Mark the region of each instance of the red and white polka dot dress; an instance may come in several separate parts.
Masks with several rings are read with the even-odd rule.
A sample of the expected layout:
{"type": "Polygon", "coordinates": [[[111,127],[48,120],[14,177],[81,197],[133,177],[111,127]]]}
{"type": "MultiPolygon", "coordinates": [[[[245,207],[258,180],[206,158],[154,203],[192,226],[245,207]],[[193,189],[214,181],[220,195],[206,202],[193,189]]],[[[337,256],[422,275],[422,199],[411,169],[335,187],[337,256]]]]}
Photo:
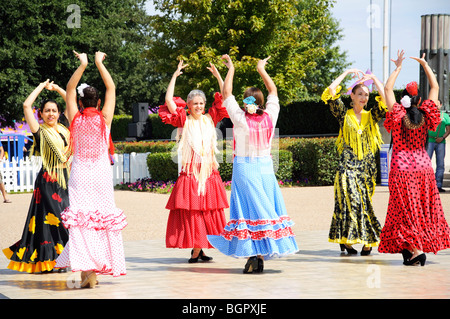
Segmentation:
{"type": "Polygon", "coordinates": [[[386,117],[385,126],[388,132],[392,131],[393,143],[393,149],[389,179],[389,200],[387,216],[381,235],[381,240],[378,250],[383,253],[399,253],[404,249],[410,249],[414,247],[425,252],[436,252],[450,247],[450,230],[444,215],[432,165],[424,147],[428,130],[436,128],[440,120],[440,115],[433,101],[427,100],[419,108],[424,115],[425,123],[420,127],[413,129],[406,128],[403,122],[403,117],[407,115],[405,108],[400,104],[396,103],[392,111],[387,113],[386,117]]]}
{"type": "Polygon", "coordinates": [[[84,271],[93,270],[100,274],[107,274],[115,276],[126,275],[126,269],[121,231],[127,224],[124,212],[115,206],[112,173],[108,152],[109,129],[105,125],[100,113],[96,114],[80,115],[73,120],[72,131],[73,137],[74,155],[68,189],[70,204],[61,215],[64,225],[69,231],[69,239],[68,243],[57,261],[57,268],[71,267],[72,271],[84,271]]]}

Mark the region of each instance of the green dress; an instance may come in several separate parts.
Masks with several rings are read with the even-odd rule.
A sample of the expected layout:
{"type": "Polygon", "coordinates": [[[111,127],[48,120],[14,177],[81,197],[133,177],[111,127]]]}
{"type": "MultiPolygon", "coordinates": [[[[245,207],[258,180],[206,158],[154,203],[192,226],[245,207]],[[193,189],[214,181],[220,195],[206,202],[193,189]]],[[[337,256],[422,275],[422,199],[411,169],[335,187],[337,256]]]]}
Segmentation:
{"type": "MultiPolygon", "coordinates": [[[[340,126],[339,136],[336,143],[340,158],[334,184],[334,192],[335,202],[334,211],[329,232],[329,242],[351,245],[360,243],[370,247],[376,247],[380,240],[381,226],[373,211],[372,198],[376,183],[377,168],[376,163],[376,154],[382,143],[382,139],[377,122],[386,114],[386,106],[381,102],[381,97],[377,97],[378,104],[372,107],[370,111],[362,110],[361,115],[361,122],[358,121],[353,110],[346,108],[339,96],[332,97],[326,89],[322,96],[323,101],[330,106],[330,110],[339,122],[340,126]]],[[[337,91],[339,94],[340,86],[337,91]]]]}

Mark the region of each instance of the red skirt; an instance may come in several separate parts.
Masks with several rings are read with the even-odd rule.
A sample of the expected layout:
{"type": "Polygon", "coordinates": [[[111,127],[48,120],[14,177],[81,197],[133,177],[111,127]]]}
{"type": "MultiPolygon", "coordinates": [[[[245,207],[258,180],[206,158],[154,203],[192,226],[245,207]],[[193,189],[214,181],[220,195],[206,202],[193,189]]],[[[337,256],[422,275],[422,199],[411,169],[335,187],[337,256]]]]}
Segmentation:
{"type": "Polygon", "coordinates": [[[433,169],[430,167],[429,169],[413,171],[399,170],[391,170],[389,177],[389,196],[388,210],[385,223],[380,236],[381,240],[378,249],[380,253],[399,253],[404,249],[410,249],[414,247],[425,252],[438,253],[436,252],[450,247],[450,230],[444,215],[439,194],[436,185],[433,169]]]}
{"type": "Polygon", "coordinates": [[[226,224],[224,209],[229,207],[226,193],[219,173],[216,169],[207,180],[206,182],[204,195],[198,195],[198,183],[192,175],[188,175],[182,171],[176,182],[168,201],[166,208],[170,210],[167,226],[166,235],[166,248],[213,248],[207,239],[207,235],[219,235],[223,230],[226,224]]]}

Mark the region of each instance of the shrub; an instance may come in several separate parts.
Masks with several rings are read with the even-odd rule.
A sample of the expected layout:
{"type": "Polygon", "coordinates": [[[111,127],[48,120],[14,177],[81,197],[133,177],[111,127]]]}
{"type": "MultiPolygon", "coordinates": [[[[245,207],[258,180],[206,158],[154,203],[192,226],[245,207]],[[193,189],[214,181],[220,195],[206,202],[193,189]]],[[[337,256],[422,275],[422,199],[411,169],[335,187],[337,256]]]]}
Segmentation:
{"type": "Polygon", "coordinates": [[[281,150],[271,152],[274,160],[274,169],[277,180],[281,181],[292,180],[293,176],[293,165],[294,165],[292,152],[287,150],[281,150]]]}
{"type": "Polygon", "coordinates": [[[170,140],[172,136],[173,131],[177,129],[177,128],[173,126],[168,124],[164,124],[158,114],[150,114],[147,123],[151,124],[151,138],[154,139],[165,139],[170,140]]]}
{"type": "Polygon", "coordinates": [[[117,153],[129,153],[133,152],[140,153],[144,153],[148,152],[155,153],[159,153],[170,152],[175,145],[175,141],[140,141],[138,142],[135,141],[131,142],[115,142],[115,148],[117,153]]]}
{"type": "Polygon", "coordinates": [[[130,115],[114,115],[111,126],[111,136],[113,140],[113,141],[124,140],[128,135],[128,124],[132,122],[132,116],[130,115]]]}
{"type": "Polygon", "coordinates": [[[147,156],[147,164],[150,175],[153,181],[175,181],[178,176],[178,165],[176,161],[174,161],[172,152],[164,152],[162,153],[152,153],[147,156]]]}
{"type": "Polygon", "coordinates": [[[333,185],[335,173],[338,167],[339,159],[335,143],[337,138],[312,138],[306,139],[300,138],[293,142],[292,140],[287,148],[292,152],[293,160],[293,170],[292,168],[293,179],[303,181],[307,184],[314,185],[333,185]]]}

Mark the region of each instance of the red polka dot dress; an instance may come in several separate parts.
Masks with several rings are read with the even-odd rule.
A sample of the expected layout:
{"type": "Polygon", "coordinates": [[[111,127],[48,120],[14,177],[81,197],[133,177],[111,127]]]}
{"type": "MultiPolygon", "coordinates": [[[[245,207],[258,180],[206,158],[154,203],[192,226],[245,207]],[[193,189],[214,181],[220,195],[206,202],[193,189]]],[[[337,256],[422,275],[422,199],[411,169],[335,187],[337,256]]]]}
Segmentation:
{"type": "Polygon", "coordinates": [[[69,192],[69,205],[61,215],[64,225],[69,231],[69,240],[63,252],[56,261],[59,268],[71,267],[72,271],[87,271],[92,270],[99,274],[118,276],[126,274],[125,262],[121,230],[127,225],[126,218],[123,212],[115,206],[112,172],[108,151],[109,130],[104,121],[101,113],[91,108],[87,108],[73,119],[71,129],[73,138],[74,154],[68,188],[69,192]]]}
{"type": "Polygon", "coordinates": [[[381,241],[377,250],[382,253],[399,253],[404,249],[410,249],[414,247],[427,253],[433,253],[450,247],[450,230],[444,215],[432,165],[424,147],[428,129],[435,130],[440,121],[440,114],[433,101],[427,100],[418,108],[423,112],[424,123],[418,127],[406,127],[407,117],[405,108],[399,103],[394,104],[392,112],[387,112],[385,126],[388,132],[392,132],[393,146],[391,165],[389,176],[389,200],[386,221],[381,233],[381,241]]]}
{"type": "MultiPolygon", "coordinates": [[[[204,181],[200,182],[193,172],[192,165],[186,164],[182,169],[169,198],[166,208],[170,210],[166,230],[166,248],[214,248],[207,239],[207,235],[218,235],[222,231],[226,224],[224,209],[229,207],[226,193],[218,169],[218,165],[212,167],[204,181]]],[[[163,122],[183,129],[182,133],[187,139],[195,131],[188,128],[185,108],[186,104],[181,98],[174,98],[177,108],[176,113],[170,113],[166,105],[162,105],[159,110],[159,114],[163,122]]],[[[221,95],[216,93],[213,105],[203,119],[210,129],[214,130],[217,123],[228,116],[226,109],[222,106],[221,95]]],[[[211,135],[203,132],[195,136],[194,140],[188,143],[197,142],[204,144],[210,143],[211,135]]],[[[183,162],[189,162],[195,156],[196,149],[194,144],[188,156],[183,155],[183,162]]],[[[206,149],[214,156],[213,145],[206,149]]],[[[183,144],[183,136],[179,144],[183,144]]]]}

